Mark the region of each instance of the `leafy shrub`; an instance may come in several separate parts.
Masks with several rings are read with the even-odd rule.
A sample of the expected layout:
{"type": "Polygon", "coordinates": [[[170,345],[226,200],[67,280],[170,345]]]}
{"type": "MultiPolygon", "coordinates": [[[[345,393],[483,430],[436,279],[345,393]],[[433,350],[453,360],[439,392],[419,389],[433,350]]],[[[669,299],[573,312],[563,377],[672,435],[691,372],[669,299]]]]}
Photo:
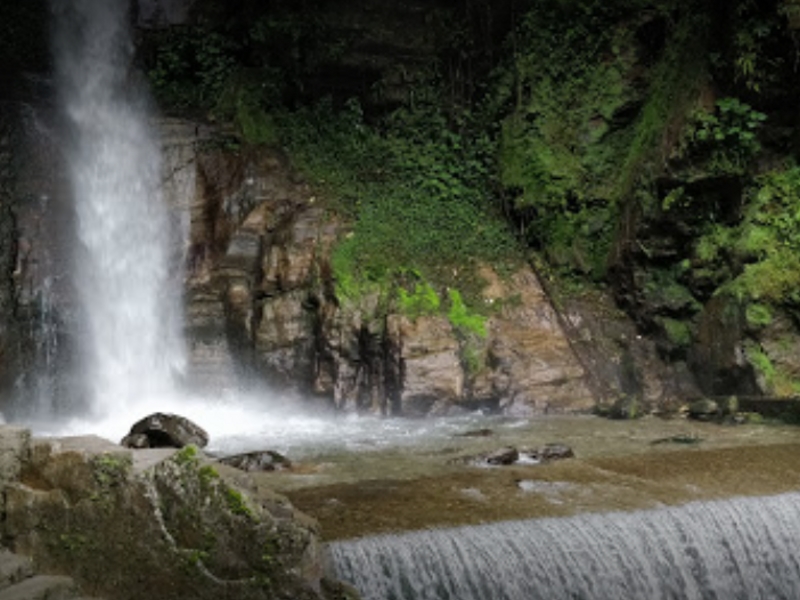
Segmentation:
{"type": "Polygon", "coordinates": [[[409,316],[414,317],[438,312],[441,302],[439,296],[430,284],[426,282],[422,282],[415,285],[413,292],[407,292],[402,286],[399,290],[399,302],[402,312],[409,316]]]}
{"type": "Polygon", "coordinates": [[[744,173],[752,159],[760,151],[761,146],[757,138],[757,132],[767,116],[736,98],[724,98],[717,101],[714,112],[696,111],[686,127],[684,144],[686,155],[695,160],[705,160],[708,171],[720,173],[744,173]]]}
{"type": "Polygon", "coordinates": [[[772,322],[773,318],[771,309],[765,305],[757,303],[750,303],[746,308],[745,317],[749,326],[758,328],[767,326],[772,322]]]}
{"type": "Polygon", "coordinates": [[[633,197],[654,170],[645,168],[660,158],[662,139],[676,115],[681,115],[693,95],[704,66],[698,47],[702,45],[704,11],[673,12],[676,3],[665,1],[648,4],[648,24],[662,24],[666,38],[646,51],[652,53],[645,78],[640,71],[642,56],[632,49],[640,47],[641,24],[625,17],[645,5],[635,0],[603,2],[546,0],[534,3],[510,38],[512,61],[498,70],[491,97],[502,123],[498,174],[522,220],[528,243],[543,251],[551,265],[597,279],[603,278],[622,203],[633,197]]]}
{"type": "Polygon", "coordinates": [[[434,107],[423,107],[413,111],[406,109],[394,113],[378,127],[367,125],[358,102],[350,101],[339,111],[328,101],[316,106],[281,115],[277,120],[282,140],[299,166],[311,180],[324,189],[337,208],[354,219],[353,233],[334,248],[333,266],[338,288],[347,295],[357,294],[360,282],[384,285],[406,271],[418,271],[423,279],[441,284],[463,280],[462,275],[470,270],[470,263],[481,261],[496,263],[518,260],[516,242],[501,217],[493,213],[489,197],[489,166],[492,154],[491,140],[484,134],[473,136],[454,132],[445,116],[434,107]]]}
{"type": "MultiPolygon", "coordinates": [[[[728,281],[721,282],[720,292],[728,292],[745,299],[758,302],[764,305],[777,304],[800,306],[800,166],[771,172],[759,177],[747,191],[741,220],[731,225],[716,223],[708,227],[707,231],[696,243],[693,260],[695,268],[709,267],[727,275],[728,281]]],[[[751,316],[756,324],[766,318],[766,314],[757,314],[756,309],[751,309],[751,316]]]]}
{"type": "Polygon", "coordinates": [[[452,325],[458,329],[468,333],[472,333],[482,338],[486,338],[486,317],[482,315],[470,311],[465,304],[461,294],[457,289],[449,289],[448,294],[450,305],[448,313],[448,317],[452,325]]]}
{"type": "Polygon", "coordinates": [[[800,393],[800,382],[790,376],[785,370],[774,364],[770,358],[761,346],[754,342],[750,342],[745,345],[744,350],[748,360],[768,388],[768,392],[777,396],[794,396],[800,393]]]}

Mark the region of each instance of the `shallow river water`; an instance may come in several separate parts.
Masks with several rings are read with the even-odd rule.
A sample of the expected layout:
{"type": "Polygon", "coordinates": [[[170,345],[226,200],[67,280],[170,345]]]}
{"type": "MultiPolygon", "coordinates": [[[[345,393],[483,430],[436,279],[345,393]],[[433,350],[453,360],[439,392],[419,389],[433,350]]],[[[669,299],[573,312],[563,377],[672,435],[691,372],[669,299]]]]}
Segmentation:
{"type": "Polygon", "coordinates": [[[633,421],[612,421],[590,416],[548,417],[509,419],[471,415],[458,418],[427,420],[388,420],[353,418],[317,422],[318,432],[281,430],[257,440],[234,436],[220,439],[211,449],[224,453],[254,449],[258,443],[286,454],[295,465],[291,471],[259,475],[260,482],[287,495],[295,505],[319,519],[325,539],[340,539],[393,531],[491,522],[505,519],[562,516],[591,512],[643,509],[722,497],[764,495],[800,490],[800,428],[786,425],[752,425],[728,426],[677,419],[667,420],[651,417],[633,421]],[[500,467],[478,467],[462,459],[506,446],[537,448],[549,443],[566,444],[574,450],[575,458],[537,464],[522,463],[500,467]]]}

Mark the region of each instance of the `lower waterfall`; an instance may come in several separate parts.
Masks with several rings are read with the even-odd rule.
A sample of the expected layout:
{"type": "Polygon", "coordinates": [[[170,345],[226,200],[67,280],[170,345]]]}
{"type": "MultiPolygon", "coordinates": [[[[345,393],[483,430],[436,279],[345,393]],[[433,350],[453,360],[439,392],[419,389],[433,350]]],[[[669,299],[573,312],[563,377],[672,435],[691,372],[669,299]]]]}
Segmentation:
{"type": "Polygon", "coordinates": [[[628,513],[590,514],[565,518],[502,522],[493,524],[377,536],[333,543],[329,546],[336,576],[353,584],[367,600],[685,600],[689,599],[742,600],[795,600],[800,598],[800,493],[775,496],[692,503],[684,506],[628,513]]]}

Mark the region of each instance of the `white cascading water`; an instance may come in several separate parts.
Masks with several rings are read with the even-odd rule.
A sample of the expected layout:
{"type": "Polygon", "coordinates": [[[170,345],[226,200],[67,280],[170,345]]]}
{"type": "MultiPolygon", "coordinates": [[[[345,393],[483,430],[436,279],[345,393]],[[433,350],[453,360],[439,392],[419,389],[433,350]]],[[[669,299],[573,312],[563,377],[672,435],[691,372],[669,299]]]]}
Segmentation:
{"type": "Polygon", "coordinates": [[[182,340],[179,304],[182,275],[172,247],[169,215],[160,191],[160,152],[157,139],[148,123],[146,105],[131,67],[133,48],[128,21],[128,0],[72,0],[52,2],[56,22],[55,51],[59,90],[72,143],[67,159],[76,212],[78,247],[75,257],[75,287],[79,298],[84,377],[94,416],[100,417],[175,395],[176,375],[183,371],[186,363],[182,340]]]}
{"type": "Polygon", "coordinates": [[[800,534],[800,494],[795,493],[763,498],[743,498],[713,502],[698,502],[679,507],[629,513],[583,515],[569,518],[505,522],[481,526],[387,535],[333,543],[330,548],[337,576],[352,583],[367,600],[794,600],[800,597],[800,556],[796,550],[800,534]]]}
{"type": "Polygon", "coordinates": [[[162,194],[161,143],[151,122],[148,103],[132,63],[134,51],[130,23],[129,0],[52,0],[54,44],[58,91],[70,143],[64,146],[76,217],[76,250],[74,254],[74,287],[78,304],[78,335],[81,353],[80,386],[85,389],[89,406],[75,406],[71,420],[54,413],[34,415],[37,431],[42,434],[97,434],[113,440],[121,438],[135,421],[152,412],[173,412],[187,416],[210,432],[212,446],[233,452],[260,446],[263,439],[308,439],[331,429],[325,418],[293,413],[269,405],[271,394],[246,397],[235,390],[205,398],[187,394],[182,383],[186,369],[186,353],[182,330],[182,255],[183,243],[162,194]]]}

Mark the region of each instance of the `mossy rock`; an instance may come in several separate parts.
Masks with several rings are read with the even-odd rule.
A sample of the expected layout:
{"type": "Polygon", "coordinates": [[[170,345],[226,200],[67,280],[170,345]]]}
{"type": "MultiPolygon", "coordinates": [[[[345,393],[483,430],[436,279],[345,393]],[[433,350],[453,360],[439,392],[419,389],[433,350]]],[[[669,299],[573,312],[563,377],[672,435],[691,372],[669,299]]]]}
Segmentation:
{"type": "Polygon", "coordinates": [[[637,397],[629,395],[621,395],[612,403],[602,408],[598,409],[598,413],[611,419],[632,419],[640,417],[642,413],[641,401],[637,397]]]}
{"type": "Polygon", "coordinates": [[[321,554],[315,521],[293,510],[287,500],[258,490],[249,475],[223,465],[212,465],[196,448],[189,446],[165,459],[159,454],[155,464],[143,470],[137,467],[139,459],[152,450],[137,451],[135,462],[131,453],[108,443],[108,447],[87,452],[74,448],[61,449],[55,441],[37,443],[20,482],[9,485],[3,535],[18,551],[32,556],[42,570],[69,573],[86,592],[113,600],[155,597],[164,600],[236,598],[240,600],[287,598],[310,600],[339,597],[322,590],[321,554]]]}
{"type": "Polygon", "coordinates": [[[689,416],[695,419],[702,420],[709,420],[721,414],[720,407],[716,401],[710,399],[704,398],[695,401],[689,404],[688,411],[689,416]]]}

